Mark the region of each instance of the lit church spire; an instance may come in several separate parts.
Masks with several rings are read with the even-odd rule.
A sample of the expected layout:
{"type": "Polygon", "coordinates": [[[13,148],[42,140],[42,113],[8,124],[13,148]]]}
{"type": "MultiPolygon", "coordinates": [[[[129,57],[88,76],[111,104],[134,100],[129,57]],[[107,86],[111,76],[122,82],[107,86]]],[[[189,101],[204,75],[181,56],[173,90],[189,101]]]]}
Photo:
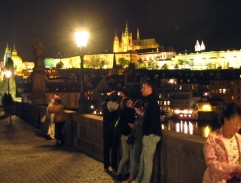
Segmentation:
{"type": "Polygon", "coordinates": [[[197,39],[195,46],[195,51],[197,52],[201,51],[201,48],[198,40],[197,39]]]}
{"type": "Polygon", "coordinates": [[[205,50],[205,46],[203,40],[200,47],[200,51],[204,51],[205,50]]]}
{"type": "Polygon", "coordinates": [[[8,45],[8,44],[7,42],[6,47],[3,60],[4,60],[4,65],[5,65],[9,57],[10,59],[11,57],[11,51],[8,45]]]}
{"type": "Polygon", "coordinates": [[[128,35],[128,21],[126,21],[125,34],[126,35],[128,35]]]}
{"type": "Polygon", "coordinates": [[[140,39],[139,27],[137,30],[137,40],[141,40],[140,39]]]}
{"type": "Polygon", "coordinates": [[[113,52],[118,52],[119,50],[119,43],[120,45],[119,40],[117,33],[117,31],[115,31],[115,34],[113,46],[113,52]]]}

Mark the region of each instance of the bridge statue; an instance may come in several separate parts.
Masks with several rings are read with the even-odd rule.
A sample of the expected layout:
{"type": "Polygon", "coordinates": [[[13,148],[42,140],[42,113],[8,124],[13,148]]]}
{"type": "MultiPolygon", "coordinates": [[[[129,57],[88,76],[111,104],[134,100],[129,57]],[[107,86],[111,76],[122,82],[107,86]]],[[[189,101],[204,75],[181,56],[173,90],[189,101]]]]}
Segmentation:
{"type": "Polygon", "coordinates": [[[47,104],[46,89],[46,75],[44,63],[44,47],[42,42],[39,37],[35,38],[34,37],[32,44],[32,52],[34,59],[34,63],[35,65],[33,71],[31,75],[32,79],[32,93],[31,95],[32,103],[36,104],[45,105],[47,104]]]}

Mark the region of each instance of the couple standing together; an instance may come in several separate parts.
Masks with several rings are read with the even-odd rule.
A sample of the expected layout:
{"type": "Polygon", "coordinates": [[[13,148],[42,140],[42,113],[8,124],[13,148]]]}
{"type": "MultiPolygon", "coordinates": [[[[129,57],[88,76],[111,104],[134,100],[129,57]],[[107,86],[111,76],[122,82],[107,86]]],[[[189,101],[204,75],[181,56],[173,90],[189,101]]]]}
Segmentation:
{"type": "MultiPolygon", "coordinates": [[[[138,162],[138,169],[137,173],[133,174],[132,170],[131,170],[129,179],[135,180],[135,182],[142,183],[149,183],[151,179],[152,172],[153,166],[153,159],[157,144],[161,138],[160,113],[160,109],[157,100],[156,96],[154,94],[154,84],[148,81],[145,81],[142,86],[141,91],[144,98],[143,103],[144,101],[144,106],[143,123],[141,128],[142,130],[143,136],[141,140],[142,144],[141,155],[138,162]]],[[[110,96],[110,100],[103,105],[103,127],[104,149],[104,168],[107,169],[111,166],[113,171],[115,171],[118,169],[117,173],[118,174],[123,172],[118,171],[122,166],[122,159],[120,163],[119,168],[117,166],[117,146],[120,139],[116,137],[113,131],[113,124],[116,120],[120,112],[117,98],[110,96]]],[[[136,109],[135,104],[134,105],[134,109],[136,109]]],[[[134,154],[134,157],[138,155],[134,154]]]]}

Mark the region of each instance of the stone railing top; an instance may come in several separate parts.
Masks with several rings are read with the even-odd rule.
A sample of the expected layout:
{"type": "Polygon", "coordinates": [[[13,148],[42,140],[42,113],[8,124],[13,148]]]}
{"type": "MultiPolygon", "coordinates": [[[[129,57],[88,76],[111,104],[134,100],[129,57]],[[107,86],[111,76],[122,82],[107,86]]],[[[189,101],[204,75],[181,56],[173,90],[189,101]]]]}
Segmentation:
{"type": "Polygon", "coordinates": [[[64,110],[65,113],[69,114],[73,114],[78,113],[76,111],[68,110],[64,110]]]}
{"type": "Polygon", "coordinates": [[[93,119],[103,121],[103,117],[101,116],[96,115],[92,114],[83,114],[84,117],[92,118],[93,119]]]}
{"type": "Polygon", "coordinates": [[[206,138],[201,136],[195,135],[191,135],[182,133],[174,132],[176,131],[166,130],[162,130],[163,134],[165,135],[165,134],[169,136],[176,137],[186,140],[195,142],[200,143],[204,144],[203,143],[205,142],[206,138]]]}

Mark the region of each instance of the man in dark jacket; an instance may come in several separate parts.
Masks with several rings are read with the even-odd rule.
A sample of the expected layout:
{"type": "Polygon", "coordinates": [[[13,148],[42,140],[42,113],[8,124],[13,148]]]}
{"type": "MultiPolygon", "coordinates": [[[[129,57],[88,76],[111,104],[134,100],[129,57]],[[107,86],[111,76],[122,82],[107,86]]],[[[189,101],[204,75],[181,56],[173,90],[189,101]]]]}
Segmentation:
{"type": "Polygon", "coordinates": [[[144,121],[142,126],[143,130],[143,134],[144,134],[142,142],[143,142],[143,146],[140,163],[140,168],[138,174],[138,176],[136,182],[141,183],[149,183],[151,178],[153,166],[153,159],[156,148],[157,143],[160,141],[161,137],[160,113],[160,108],[157,102],[157,99],[153,92],[154,88],[154,87],[153,83],[147,81],[143,83],[141,91],[143,96],[145,97],[145,103],[146,101],[145,108],[144,121]]]}
{"type": "Polygon", "coordinates": [[[111,165],[113,171],[116,172],[117,170],[118,144],[119,146],[120,137],[115,135],[114,130],[115,122],[119,119],[120,113],[120,107],[118,101],[118,94],[116,91],[112,91],[109,97],[109,100],[105,102],[102,106],[103,114],[103,131],[104,159],[104,168],[106,171],[108,170],[110,165],[111,165]],[[111,153],[111,157],[110,159],[110,155],[111,153]],[[110,160],[111,158],[111,162],[110,164],[110,160]]]}

